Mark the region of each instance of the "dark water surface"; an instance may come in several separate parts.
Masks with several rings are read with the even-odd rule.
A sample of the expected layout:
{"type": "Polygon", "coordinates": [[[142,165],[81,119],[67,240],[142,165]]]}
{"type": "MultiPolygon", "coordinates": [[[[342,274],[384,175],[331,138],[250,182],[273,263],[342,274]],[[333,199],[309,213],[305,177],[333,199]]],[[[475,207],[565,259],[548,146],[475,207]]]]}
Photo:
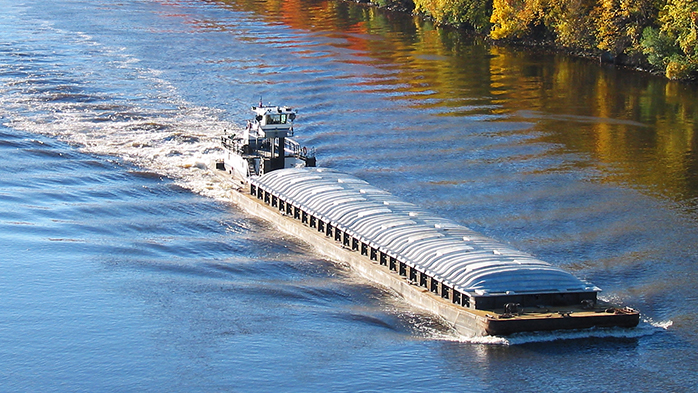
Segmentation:
{"type": "Polygon", "coordinates": [[[698,384],[698,311],[698,188],[695,87],[552,54],[486,46],[475,39],[408,17],[346,3],[315,1],[70,1],[0,1],[0,387],[0,391],[188,391],[457,391],[480,392],[693,391],[698,384]],[[349,172],[402,197],[566,269],[604,289],[602,297],[641,309],[644,322],[635,330],[616,329],[479,339],[455,336],[438,320],[366,281],[226,202],[226,190],[206,168],[221,153],[216,140],[222,130],[241,126],[260,96],[266,101],[300,108],[298,139],[317,148],[321,165],[349,172]]]}

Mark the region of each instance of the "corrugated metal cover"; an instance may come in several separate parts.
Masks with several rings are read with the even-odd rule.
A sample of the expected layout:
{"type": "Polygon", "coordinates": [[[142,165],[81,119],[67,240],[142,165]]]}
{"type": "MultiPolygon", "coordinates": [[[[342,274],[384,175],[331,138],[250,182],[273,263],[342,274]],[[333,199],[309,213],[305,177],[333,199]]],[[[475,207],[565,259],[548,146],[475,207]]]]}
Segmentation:
{"type": "Polygon", "coordinates": [[[596,287],[575,277],[570,273],[482,235],[452,221],[437,217],[413,204],[401,201],[392,195],[350,175],[325,168],[292,168],[274,171],[250,180],[253,185],[274,195],[349,234],[416,269],[450,285],[460,292],[480,296],[508,294],[555,293],[600,291],[596,287]]]}

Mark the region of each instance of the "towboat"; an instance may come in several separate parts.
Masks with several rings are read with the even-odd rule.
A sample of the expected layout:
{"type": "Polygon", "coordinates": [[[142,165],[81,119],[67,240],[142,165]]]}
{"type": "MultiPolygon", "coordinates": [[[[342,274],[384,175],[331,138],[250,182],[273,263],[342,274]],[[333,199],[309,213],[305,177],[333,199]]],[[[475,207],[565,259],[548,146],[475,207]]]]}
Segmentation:
{"type": "Polygon", "coordinates": [[[280,106],[264,105],[261,100],[258,106],[253,106],[252,110],[255,114],[253,119],[247,121],[247,125],[241,132],[228,134],[227,131],[220,139],[225,152],[224,159],[217,164],[218,169],[224,169],[243,182],[251,176],[261,175],[278,169],[298,167],[312,167],[316,166],[315,150],[302,146],[292,138],[294,134],[293,124],[297,116],[297,111],[287,106],[280,106]]]}
{"type": "Polygon", "coordinates": [[[334,260],[346,263],[363,276],[396,292],[411,304],[440,316],[462,335],[492,335],[503,336],[521,332],[608,327],[632,328],[638,325],[640,314],[637,310],[603,302],[598,296],[600,288],[562,269],[482,235],[458,223],[436,216],[414,204],[408,203],[353,176],[327,168],[316,167],[315,154],[291,140],[296,112],[288,107],[260,106],[252,108],[256,115],[240,136],[226,135],[222,141],[227,154],[217,167],[241,179],[243,186],[231,193],[233,201],[249,212],[272,222],[281,230],[300,238],[334,260]]]}

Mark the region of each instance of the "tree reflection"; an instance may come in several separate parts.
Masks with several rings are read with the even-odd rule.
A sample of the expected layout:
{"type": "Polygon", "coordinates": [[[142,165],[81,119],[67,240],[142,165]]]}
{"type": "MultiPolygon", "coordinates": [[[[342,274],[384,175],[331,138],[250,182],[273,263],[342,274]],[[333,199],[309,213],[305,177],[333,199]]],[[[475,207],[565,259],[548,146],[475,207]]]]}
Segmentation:
{"type": "MultiPolygon", "coordinates": [[[[365,79],[366,92],[391,90],[390,99],[404,101],[406,105],[429,110],[441,116],[506,115],[507,119],[524,118],[535,123],[534,130],[541,134],[536,141],[558,144],[564,152],[572,152],[588,158],[574,164],[596,166],[599,174],[597,181],[618,183],[681,201],[698,198],[698,186],[696,156],[696,92],[694,86],[676,83],[642,73],[601,66],[590,61],[537,51],[487,46],[478,39],[453,29],[439,28],[418,18],[345,2],[301,0],[206,0],[240,11],[250,12],[269,23],[281,23],[289,27],[335,39],[330,45],[348,50],[352,53],[339,61],[372,67],[376,72],[365,79]],[[387,74],[377,70],[391,70],[387,74]]],[[[201,23],[201,28],[210,28],[209,24],[201,23]]]]}

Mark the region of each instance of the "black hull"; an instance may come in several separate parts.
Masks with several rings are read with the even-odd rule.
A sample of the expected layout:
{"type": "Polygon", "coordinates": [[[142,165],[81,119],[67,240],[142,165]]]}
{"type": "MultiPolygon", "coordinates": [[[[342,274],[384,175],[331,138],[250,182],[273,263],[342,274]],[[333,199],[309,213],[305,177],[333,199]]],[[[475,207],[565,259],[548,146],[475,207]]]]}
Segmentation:
{"type": "Polygon", "coordinates": [[[557,315],[548,317],[542,317],[526,318],[525,316],[519,317],[514,317],[509,319],[503,318],[488,318],[484,329],[489,335],[504,336],[516,333],[525,332],[579,329],[586,329],[596,327],[611,327],[632,328],[638,325],[640,316],[639,312],[629,309],[619,309],[611,313],[604,312],[557,315]]]}

